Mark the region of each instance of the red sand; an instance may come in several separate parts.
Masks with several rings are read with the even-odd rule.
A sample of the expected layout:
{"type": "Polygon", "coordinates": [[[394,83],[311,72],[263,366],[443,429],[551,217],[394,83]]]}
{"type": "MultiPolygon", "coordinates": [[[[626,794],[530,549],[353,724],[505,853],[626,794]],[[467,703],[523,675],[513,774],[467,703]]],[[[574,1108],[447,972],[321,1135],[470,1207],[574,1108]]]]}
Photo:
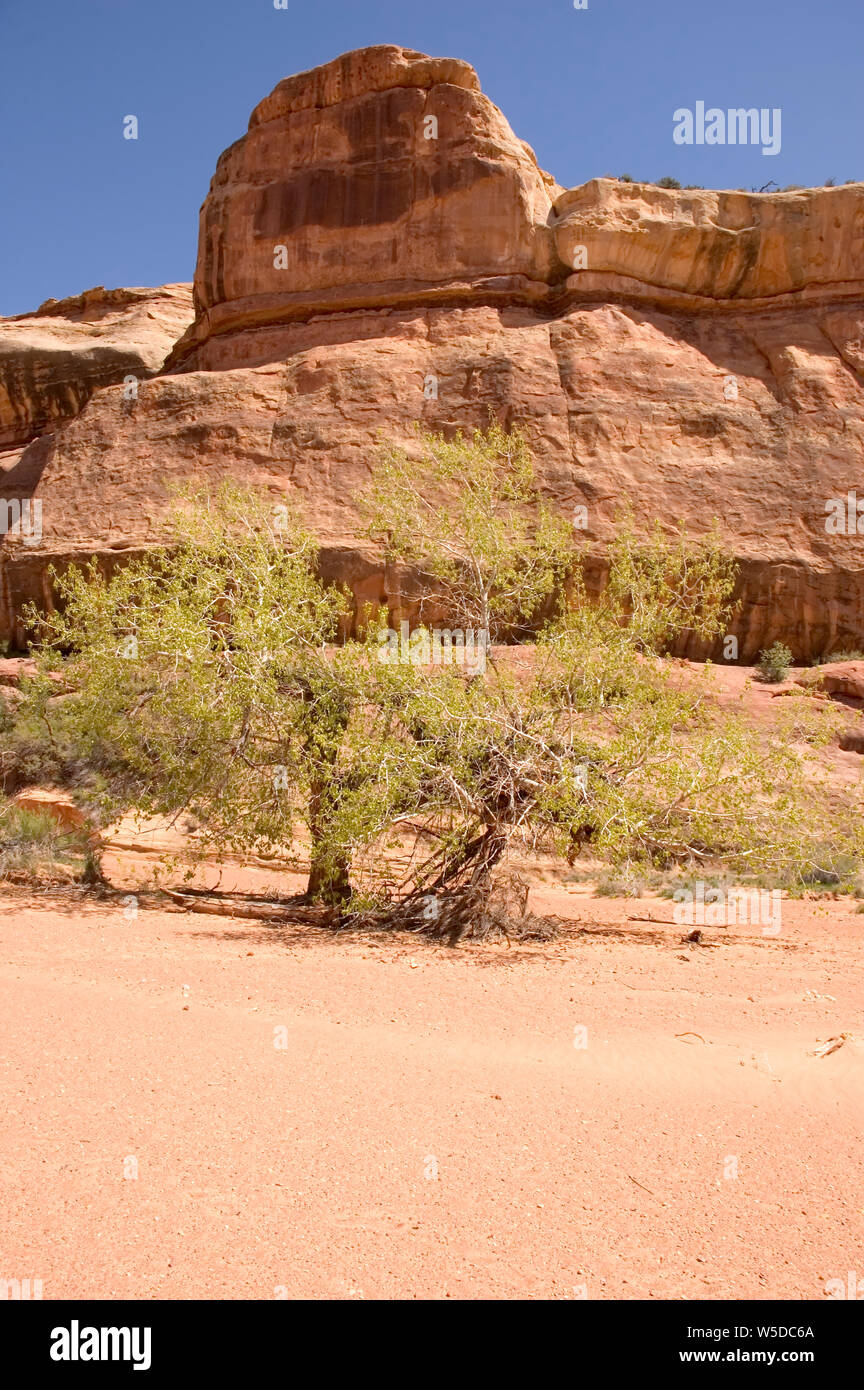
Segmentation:
{"type": "Polygon", "coordinates": [[[616,901],[549,887],[534,902],[589,925],[550,945],[445,947],[417,938],[332,938],[300,927],[282,930],[227,917],[146,911],[127,921],[122,906],[70,893],[0,895],[3,1024],[0,1278],[43,1278],[45,1298],[574,1298],[824,1298],[824,1281],[864,1272],[862,940],[864,921],[852,902],[785,904],[782,935],[766,939],[754,928],[705,931],[717,949],[682,945],[680,927],[627,920],[630,914],[672,919],[668,900],[616,901]],[[829,1057],[809,1053],[841,1031],[853,1035],[829,1057]],[[587,1027],[587,1049],[572,1045],[579,1026],[587,1027]]]}

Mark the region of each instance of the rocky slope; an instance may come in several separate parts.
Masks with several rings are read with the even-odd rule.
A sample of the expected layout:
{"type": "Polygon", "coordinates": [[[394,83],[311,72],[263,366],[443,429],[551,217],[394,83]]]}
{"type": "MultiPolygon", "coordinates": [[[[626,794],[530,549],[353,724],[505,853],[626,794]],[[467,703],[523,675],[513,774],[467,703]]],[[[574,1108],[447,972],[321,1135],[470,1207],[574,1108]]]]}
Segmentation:
{"type": "Polygon", "coordinates": [[[683,520],[697,533],[717,518],[741,566],[741,611],[734,627],[744,660],[778,637],[803,661],[836,647],[864,646],[864,535],[826,529],[826,503],[864,486],[864,185],[772,195],[667,190],[600,179],[568,192],[543,173],[464,63],[386,47],[359,51],[281,83],[253,112],[248,133],[222,155],[201,215],[193,317],[161,372],[141,383],[137,401],[126,401],[122,385],[105,385],[68,423],[0,457],[0,498],[36,496],[44,502],[40,543],[0,536],[0,637],[17,633],[16,614],[27,597],[51,601],[44,571],[52,558],[133,550],[159,538],[168,482],[195,473],[232,477],[303,497],[323,542],[325,570],[348,581],[359,599],[386,600],[395,613],[407,605],[398,583],[357,540],[356,494],[366,481],[380,430],[407,443],[414,420],[445,430],[485,423],[489,413],[529,429],[545,491],[566,512],[587,507],[587,539],[601,555],[622,502],[645,524],[683,520]]]}

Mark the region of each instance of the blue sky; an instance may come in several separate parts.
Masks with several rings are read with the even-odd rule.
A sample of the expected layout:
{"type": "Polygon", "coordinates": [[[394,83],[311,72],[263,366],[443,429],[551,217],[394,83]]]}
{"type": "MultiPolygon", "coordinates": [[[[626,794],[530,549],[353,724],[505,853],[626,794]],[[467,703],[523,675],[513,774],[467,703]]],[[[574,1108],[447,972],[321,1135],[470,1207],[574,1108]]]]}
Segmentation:
{"type": "Polygon", "coordinates": [[[652,180],[669,173],[683,182],[720,187],[803,184],[864,178],[864,0],[588,0],[588,10],[575,11],[572,0],[291,0],[287,10],[275,10],[272,0],[0,0],[0,189],[0,314],[22,313],[51,296],[60,298],[93,285],[151,285],[193,277],[198,210],[220,151],[244,132],[253,106],[283,77],[367,44],[389,42],[473,62],[484,88],[561,184],[574,185],[596,175],[627,173],[652,180]],[[709,106],[781,108],[783,148],[775,157],[748,146],[679,146],[672,141],[673,112],[702,100],[709,106]],[[123,116],[139,116],[140,139],[122,139],[123,116]]]}

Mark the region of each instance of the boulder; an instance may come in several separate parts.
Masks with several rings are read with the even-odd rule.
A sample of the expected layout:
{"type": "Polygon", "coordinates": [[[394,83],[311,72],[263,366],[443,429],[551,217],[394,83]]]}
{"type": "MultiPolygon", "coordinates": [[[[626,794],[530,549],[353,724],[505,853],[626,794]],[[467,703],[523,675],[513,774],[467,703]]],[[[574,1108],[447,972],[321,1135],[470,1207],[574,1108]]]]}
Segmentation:
{"type": "Polygon", "coordinates": [[[87,817],[75,803],[69,793],[56,789],[28,788],[17,793],[12,799],[12,803],[22,809],[41,812],[49,815],[63,830],[78,830],[90,826],[87,817]]]}
{"type": "Polygon", "coordinates": [[[801,678],[798,683],[804,685],[814,685],[834,698],[851,705],[864,707],[864,661],[854,661],[826,663],[818,668],[818,672],[811,676],[801,678]]]}

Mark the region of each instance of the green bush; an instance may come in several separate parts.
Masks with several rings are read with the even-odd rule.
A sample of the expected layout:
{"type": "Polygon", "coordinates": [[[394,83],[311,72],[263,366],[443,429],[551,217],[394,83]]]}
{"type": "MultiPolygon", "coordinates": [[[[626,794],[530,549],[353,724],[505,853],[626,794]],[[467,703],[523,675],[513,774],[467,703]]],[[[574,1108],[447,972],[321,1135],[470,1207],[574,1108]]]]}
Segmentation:
{"type": "Polygon", "coordinates": [[[46,871],[60,864],[82,868],[81,861],[87,859],[88,843],[86,832],[82,830],[63,830],[49,812],[17,806],[13,803],[0,801],[0,880],[22,877],[37,880],[45,875],[46,871]]]}
{"type": "Polygon", "coordinates": [[[95,784],[98,777],[98,757],[92,749],[88,759],[77,752],[68,735],[63,702],[56,703],[56,687],[47,680],[24,680],[21,687],[22,700],[8,703],[0,697],[0,796],[11,796],[27,786],[57,787],[86,794],[95,784]]]}
{"type": "Polygon", "coordinates": [[[760,652],[759,671],[761,680],[767,683],[777,683],[785,681],[788,677],[793,658],[791,650],[784,644],[776,641],[771,647],[760,652]]]}
{"type": "Polygon", "coordinates": [[[620,875],[611,874],[602,876],[595,885],[594,896],[599,897],[630,898],[639,898],[643,896],[646,889],[645,878],[626,874],[620,875]]]}

